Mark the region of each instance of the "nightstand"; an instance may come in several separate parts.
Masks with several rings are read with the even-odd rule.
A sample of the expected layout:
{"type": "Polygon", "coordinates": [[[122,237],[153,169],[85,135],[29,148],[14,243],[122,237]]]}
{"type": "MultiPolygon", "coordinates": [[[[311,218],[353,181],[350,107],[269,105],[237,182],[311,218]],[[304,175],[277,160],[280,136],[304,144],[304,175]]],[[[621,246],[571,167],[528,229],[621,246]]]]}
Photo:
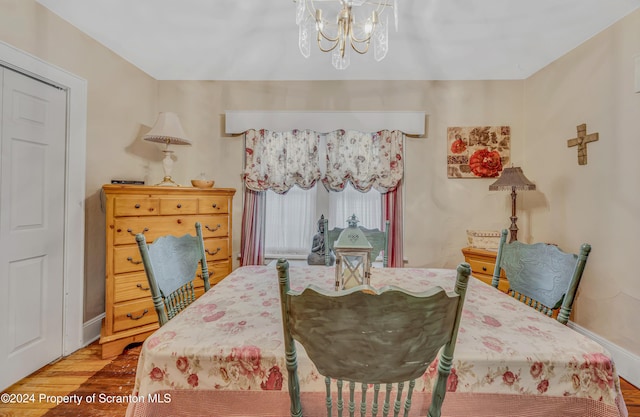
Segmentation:
{"type": "MultiPolygon", "coordinates": [[[[494,273],[497,251],[468,247],[461,249],[466,261],[471,266],[472,276],[490,285],[492,284],[493,274],[494,273]]],[[[509,287],[507,278],[503,269],[500,275],[500,279],[498,289],[506,293],[509,287]]]]}

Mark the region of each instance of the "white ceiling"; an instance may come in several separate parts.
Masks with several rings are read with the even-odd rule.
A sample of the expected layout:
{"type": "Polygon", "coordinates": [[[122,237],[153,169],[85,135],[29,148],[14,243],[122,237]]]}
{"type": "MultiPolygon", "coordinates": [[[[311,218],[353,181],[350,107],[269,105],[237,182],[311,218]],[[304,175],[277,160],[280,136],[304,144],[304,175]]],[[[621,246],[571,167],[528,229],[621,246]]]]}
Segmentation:
{"type": "Polygon", "coordinates": [[[384,61],[376,62],[371,53],[362,56],[352,53],[350,68],[340,71],[332,68],[330,54],[320,52],[313,44],[310,57],[306,60],[297,49],[298,29],[295,23],[296,4],[291,0],[36,0],[41,4],[142,70],[158,80],[478,80],[526,78],[639,7],[640,0],[399,0],[399,31],[389,30],[389,51],[384,61]]]}

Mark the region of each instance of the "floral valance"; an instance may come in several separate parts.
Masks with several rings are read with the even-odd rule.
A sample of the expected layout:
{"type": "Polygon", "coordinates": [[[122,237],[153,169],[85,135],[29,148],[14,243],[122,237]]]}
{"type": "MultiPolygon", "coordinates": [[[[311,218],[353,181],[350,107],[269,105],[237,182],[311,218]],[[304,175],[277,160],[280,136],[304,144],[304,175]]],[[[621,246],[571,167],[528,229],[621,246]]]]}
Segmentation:
{"type": "Polygon", "coordinates": [[[246,186],[250,189],[256,191],[264,191],[270,189],[280,194],[285,193],[295,184],[304,189],[312,188],[321,176],[318,162],[319,134],[309,130],[301,131],[297,130],[286,132],[273,132],[266,130],[248,130],[246,134],[245,151],[245,167],[243,178],[246,186]]]}
{"type": "Polygon", "coordinates": [[[339,130],[327,134],[327,161],[326,176],[322,179],[324,186],[333,191],[339,191],[343,190],[347,182],[351,182],[352,186],[359,191],[366,192],[372,187],[382,193],[394,189],[403,176],[403,133],[399,131],[391,131],[385,130],[374,133],[367,133],[339,130]]]}
{"type": "Polygon", "coordinates": [[[349,181],[356,189],[365,192],[373,187],[383,193],[394,189],[403,176],[403,132],[385,130],[373,133],[339,130],[326,134],[326,160],[320,161],[321,134],[308,130],[295,130],[287,132],[274,132],[266,130],[248,130],[246,133],[244,182],[249,189],[256,191],[272,190],[278,193],[286,193],[294,184],[306,190],[312,187],[320,178],[327,189],[341,192],[349,181]],[[326,173],[321,176],[321,168],[326,173]]]}

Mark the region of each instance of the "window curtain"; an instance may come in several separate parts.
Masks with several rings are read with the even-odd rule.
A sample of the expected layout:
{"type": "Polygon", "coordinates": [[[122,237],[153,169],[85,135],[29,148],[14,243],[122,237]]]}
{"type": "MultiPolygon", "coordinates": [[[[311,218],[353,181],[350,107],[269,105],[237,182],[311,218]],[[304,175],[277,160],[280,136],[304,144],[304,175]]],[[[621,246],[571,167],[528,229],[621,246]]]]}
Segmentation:
{"type": "Polygon", "coordinates": [[[287,132],[274,132],[266,130],[252,130],[246,131],[245,142],[245,168],[243,178],[246,187],[254,191],[264,191],[269,189],[280,194],[286,193],[295,184],[304,189],[309,189],[320,179],[321,174],[318,162],[319,134],[309,130],[295,130],[287,132]]]}
{"type": "MultiPolygon", "coordinates": [[[[295,185],[305,189],[311,188],[321,178],[319,151],[320,135],[310,130],[295,130],[288,132],[276,132],[250,129],[245,134],[245,168],[243,176],[245,187],[245,198],[241,236],[241,265],[263,264],[264,258],[265,213],[266,199],[264,191],[270,189],[279,194],[284,194],[295,185]]],[[[321,180],[329,191],[342,191],[349,181],[357,191],[366,192],[373,188],[382,193],[391,194],[383,197],[383,219],[391,222],[389,253],[389,266],[402,266],[402,199],[398,187],[403,175],[403,132],[383,130],[372,134],[353,131],[337,130],[326,135],[326,174],[321,180]]]]}
{"type": "Polygon", "coordinates": [[[309,130],[295,130],[287,132],[276,132],[251,129],[245,132],[245,167],[243,175],[245,193],[241,234],[240,265],[260,265],[264,264],[266,217],[266,190],[270,190],[283,195],[295,185],[305,189],[313,187],[320,177],[318,162],[319,134],[309,130]]]}
{"type": "Polygon", "coordinates": [[[241,232],[241,243],[240,266],[251,265],[262,265],[264,261],[265,214],[266,198],[266,192],[259,192],[251,190],[245,187],[243,212],[241,232]]]}
{"type": "Polygon", "coordinates": [[[329,192],[329,208],[328,225],[329,229],[336,227],[343,228],[347,227],[347,219],[353,214],[357,214],[359,221],[359,226],[371,229],[376,228],[383,230],[381,195],[377,190],[373,189],[366,193],[358,192],[348,182],[345,188],[342,192],[329,192]]]}
{"type": "Polygon", "coordinates": [[[395,188],[403,175],[403,140],[404,134],[400,131],[391,131],[385,130],[374,133],[366,133],[354,131],[338,130],[327,134],[327,161],[326,174],[322,180],[326,188],[332,191],[341,191],[349,181],[354,188],[362,192],[366,192],[373,187],[382,193],[395,188]]]}
{"type": "Polygon", "coordinates": [[[265,222],[266,232],[264,248],[267,256],[277,257],[284,254],[308,255],[314,235],[317,231],[316,204],[316,188],[307,191],[297,187],[293,187],[284,195],[279,194],[269,191],[264,192],[266,196],[265,222]]]}
{"type": "Polygon", "coordinates": [[[322,180],[324,184],[329,190],[336,191],[343,190],[348,181],[356,189],[362,192],[366,192],[373,188],[382,193],[382,221],[390,220],[389,240],[387,249],[388,267],[404,267],[403,246],[402,190],[401,182],[403,175],[403,150],[404,132],[384,130],[372,134],[340,130],[327,134],[327,164],[326,175],[322,180]]]}
{"type": "Polygon", "coordinates": [[[383,207],[383,219],[390,221],[388,237],[388,251],[387,255],[389,267],[395,267],[399,268],[404,266],[403,243],[403,230],[402,189],[402,181],[400,181],[395,188],[382,195],[383,207]]]}

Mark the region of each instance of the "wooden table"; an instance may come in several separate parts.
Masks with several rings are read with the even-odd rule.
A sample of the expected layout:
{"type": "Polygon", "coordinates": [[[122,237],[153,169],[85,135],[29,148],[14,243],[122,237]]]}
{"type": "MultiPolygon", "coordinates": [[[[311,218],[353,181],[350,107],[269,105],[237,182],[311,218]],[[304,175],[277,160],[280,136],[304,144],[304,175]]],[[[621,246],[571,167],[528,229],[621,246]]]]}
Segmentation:
{"type": "MultiPolygon", "coordinates": [[[[139,360],[134,391],[127,412],[127,416],[288,416],[289,402],[276,269],[272,267],[243,267],[236,270],[145,341],[139,360]]],[[[610,355],[602,346],[487,285],[476,280],[470,280],[453,365],[443,409],[444,416],[498,416],[511,417],[517,415],[538,416],[615,417],[626,416],[626,408],[621,394],[617,372],[610,355]]],[[[374,268],[371,279],[372,285],[394,284],[410,290],[422,290],[438,284],[451,292],[455,281],[455,271],[442,269],[374,268]]],[[[300,347],[298,355],[304,416],[324,416],[324,381],[300,347]]],[[[311,282],[332,289],[335,275],[332,267],[292,267],[290,271],[292,289],[300,290],[311,282]]],[[[435,362],[417,382],[411,415],[426,415],[437,367],[435,362]]]]}

